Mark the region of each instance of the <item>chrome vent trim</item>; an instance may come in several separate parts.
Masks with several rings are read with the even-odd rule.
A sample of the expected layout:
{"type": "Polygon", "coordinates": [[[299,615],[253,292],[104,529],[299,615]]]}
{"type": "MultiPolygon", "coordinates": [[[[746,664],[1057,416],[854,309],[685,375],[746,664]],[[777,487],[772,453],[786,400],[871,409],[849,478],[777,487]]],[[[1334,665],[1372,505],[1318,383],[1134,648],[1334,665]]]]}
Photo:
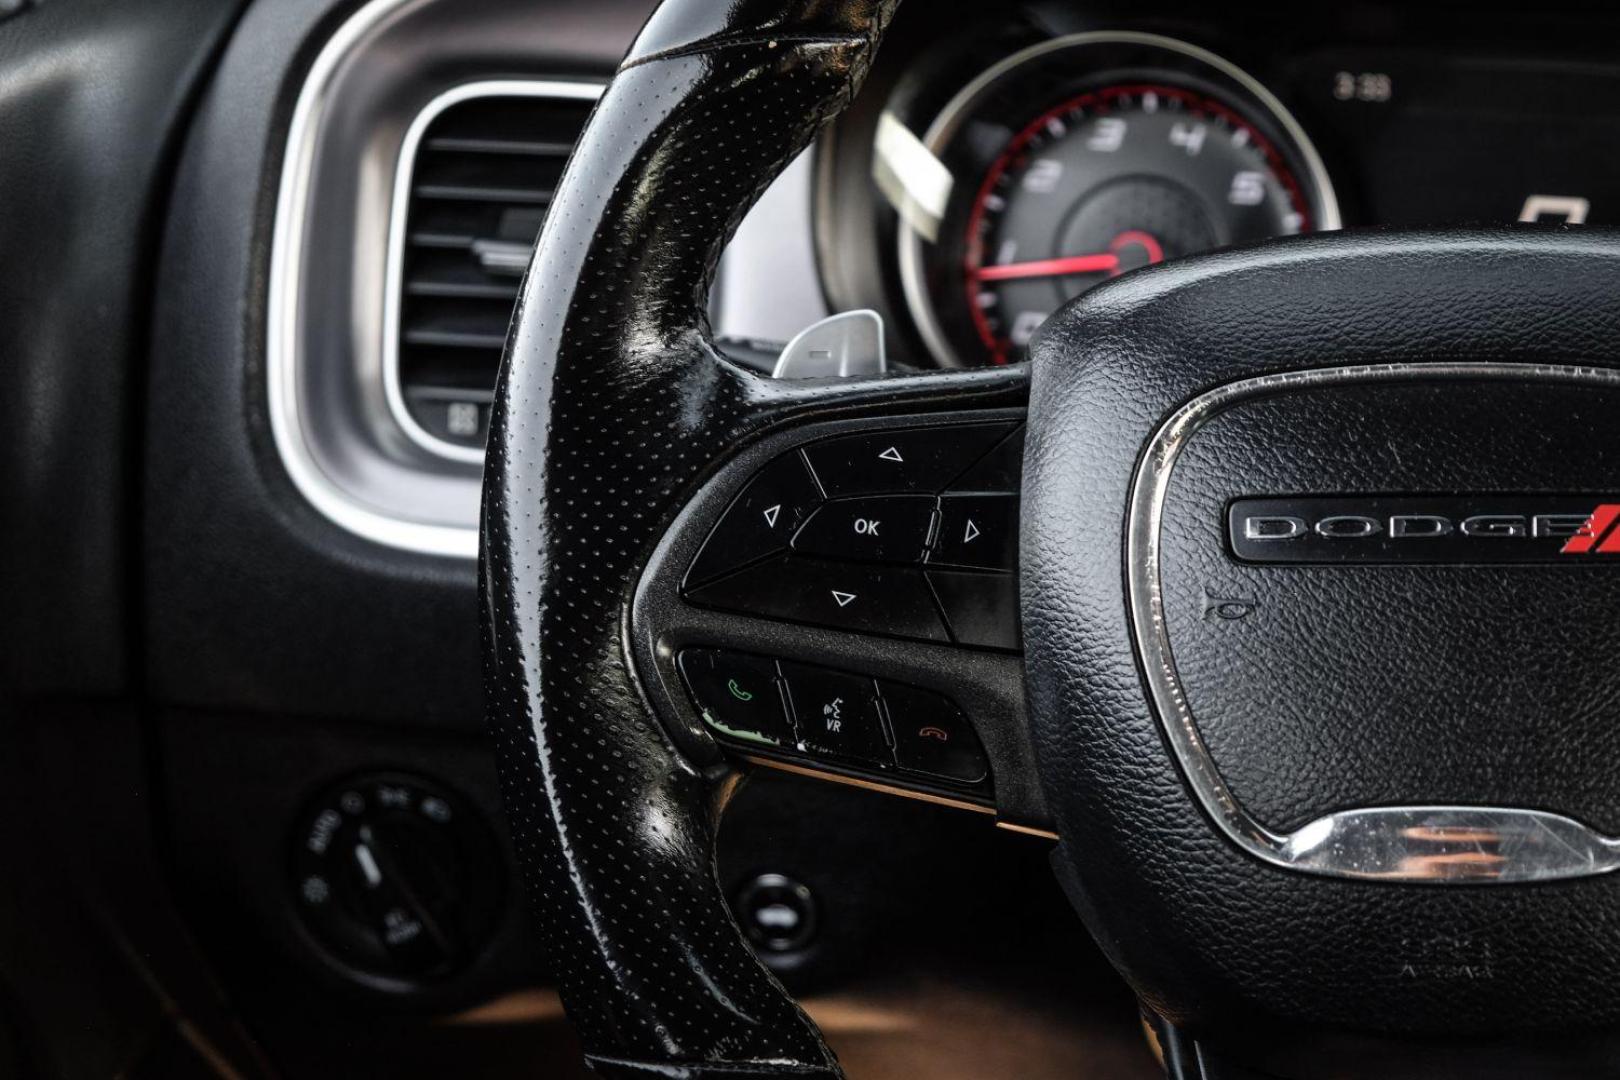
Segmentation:
{"type": "Polygon", "coordinates": [[[334,481],[321,466],[311,448],[299,396],[300,289],[307,213],[319,132],[329,107],[332,83],[343,61],[368,37],[409,6],[414,0],[372,0],[340,25],[315,58],[298,95],[291,118],[277,196],[271,248],[266,321],[266,367],[268,410],[272,439],[294,488],[321,514],[349,532],[382,545],[425,554],[475,559],[478,541],[476,530],[403,520],[372,508],[334,481]]]}
{"type": "MultiPolygon", "coordinates": [[[[295,490],[319,515],[348,533],[384,547],[417,554],[466,560],[477,558],[477,465],[433,455],[407,437],[394,418],[379,371],[381,326],[372,359],[355,358],[360,381],[371,379],[376,420],[383,425],[358,436],[366,444],[361,459],[333,458],[306,394],[316,373],[306,352],[306,276],[312,245],[310,224],[326,130],[340,110],[336,90],[353,64],[373,46],[413,20],[436,0],[369,0],[341,23],[318,51],[298,91],[288,126],[272,225],[266,299],[265,362],[267,420],[276,454],[295,490]],[[380,502],[370,489],[370,477],[378,468],[390,472],[394,485],[408,473],[419,473],[434,510],[420,518],[404,508],[394,493],[380,502]],[[467,523],[440,518],[446,506],[467,503],[467,523]],[[409,453],[386,450],[389,437],[409,453]],[[443,473],[429,471],[434,460],[442,464],[443,473]]],[[[386,248],[376,247],[378,290],[368,301],[379,311],[386,305],[386,248]]],[[[571,93],[577,86],[597,96],[603,83],[562,83],[571,93]]],[[[548,85],[562,80],[538,77],[512,81],[548,85]]],[[[392,216],[390,207],[383,212],[379,240],[392,216]]]]}
{"type": "MultiPolygon", "coordinates": [[[[454,24],[466,29],[512,27],[502,0],[468,5],[458,0],[370,0],[359,5],[320,46],[296,93],[276,184],[265,301],[264,362],[269,435],[276,457],[297,495],[325,522],[381,548],[427,556],[475,560],[482,454],[447,456],[421,444],[398,419],[400,399],[413,393],[410,350],[406,349],[403,383],[391,403],[387,382],[401,373],[383,358],[389,300],[390,228],[395,216],[394,190],[405,154],[404,139],[418,119],[416,105],[443,86],[408,97],[420,71],[458,69],[468,81],[445,92],[516,85],[520,93],[561,91],[564,100],[584,103],[600,95],[623,50],[607,40],[590,40],[566,62],[592,61],[599,75],[511,69],[510,56],[520,42],[532,57],[552,56],[547,31],[530,18],[522,35],[493,49],[476,43],[452,57],[418,44],[425,28],[454,24]],[[351,214],[347,233],[326,231],[351,214]]],[[[783,340],[824,315],[811,249],[810,203],[801,162],[794,184],[773,186],[723,258],[715,323],[717,334],[783,340]],[[727,271],[727,264],[767,268],[744,275],[727,271]],[[755,279],[772,283],[763,294],[755,279]]],[[[628,5],[605,5],[592,31],[632,40],[642,18],[628,5]]],[[[479,251],[481,269],[520,275],[528,254],[511,243],[479,251]]]]}

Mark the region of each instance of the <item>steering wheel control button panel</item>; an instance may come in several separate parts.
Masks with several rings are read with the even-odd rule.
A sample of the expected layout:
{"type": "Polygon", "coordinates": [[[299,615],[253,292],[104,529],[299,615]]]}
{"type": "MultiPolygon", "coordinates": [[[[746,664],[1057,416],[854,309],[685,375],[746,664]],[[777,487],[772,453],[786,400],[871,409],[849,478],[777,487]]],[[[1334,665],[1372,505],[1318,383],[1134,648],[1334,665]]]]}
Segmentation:
{"type": "Polygon", "coordinates": [[[294,837],[293,884],[301,916],[310,933],[343,968],[367,981],[383,980],[394,986],[418,985],[446,978],[465,966],[490,937],[502,899],[500,864],[489,828],[458,797],[422,777],[398,774],[376,774],[350,778],[329,788],[311,806],[294,837]]]}
{"type": "Polygon", "coordinates": [[[1015,420],[886,429],[827,438],[774,457],[753,476],[725,512],[686,573],[685,599],[699,606],[862,633],[999,650],[1017,650],[1018,475],[1022,453],[1022,429],[1015,420]]]}
{"type": "Polygon", "coordinates": [[[1029,822],[1045,822],[1039,793],[1019,781],[1030,766],[1020,738],[1025,721],[1017,575],[1023,416],[1015,407],[927,416],[844,419],[785,429],[742,451],[697,493],[649,559],[634,599],[632,644],[639,669],[657,674],[645,687],[667,720],[670,736],[697,757],[714,761],[715,743],[748,762],[1029,822]],[[859,478],[850,463],[860,456],[881,462],[859,478]],[[882,458],[893,447],[900,462],[882,458]]]}
{"type": "Polygon", "coordinates": [[[935,518],[936,500],[933,496],[888,495],[835,500],[825,504],[811,516],[792,541],[795,552],[835,559],[904,563],[919,562],[926,553],[935,518]]]}
{"type": "Polygon", "coordinates": [[[806,447],[806,455],[829,496],[907,492],[936,492],[943,489],[989,451],[1015,425],[1011,422],[999,423],[944,425],[922,428],[890,430],[832,438],[806,447]]]}
{"type": "Polygon", "coordinates": [[[952,702],[938,694],[884,681],[879,684],[888,715],[896,762],[901,769],[968,784],[980,782],[988,776],[989,768],[982,746],[967,720],[952,702]]]}
{"type": "Polygon", "coordinates": [[[872,766],[887,767],[893,763],[893,756],[884,732],[876,686],[872,679],[816,667],[783,661],[780,666],[787,686],[803,749],[815,756],[846,759],[872,766]]]}
{"type": "Polygon", "coordinates": [[[709,648],[682,649],[679,659],[680,669],[705,724],[718,733],[749,743],[792,746],[794,740],[793,728],[784,710],[782,697],[777,684],[777,672],[774,660],[745,653],[709,648]]]}
{"type": "Polygon", "coordinates": [[[786,550],[798,529],[821,503],[822,491],[799,453],[795,452],[778,457],[759,471],[726,511],[688,572],[687,586],[700,584],[777,552],[786,550]]]}

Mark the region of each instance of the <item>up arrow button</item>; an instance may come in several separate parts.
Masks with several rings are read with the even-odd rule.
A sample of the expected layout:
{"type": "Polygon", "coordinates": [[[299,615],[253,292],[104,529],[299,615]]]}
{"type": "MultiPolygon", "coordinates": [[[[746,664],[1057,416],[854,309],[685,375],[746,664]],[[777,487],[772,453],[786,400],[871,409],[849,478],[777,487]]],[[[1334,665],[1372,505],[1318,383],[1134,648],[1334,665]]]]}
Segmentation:
{"type": "Polygon", "coordinates": [[[882,429],[820,440],[806,446],[804,452],[829,499],[866,495],[935,493],[946,489],[1012,431],[1014,423],[989,421],[973,423],[942,423],[925,427],[882,429]]]}

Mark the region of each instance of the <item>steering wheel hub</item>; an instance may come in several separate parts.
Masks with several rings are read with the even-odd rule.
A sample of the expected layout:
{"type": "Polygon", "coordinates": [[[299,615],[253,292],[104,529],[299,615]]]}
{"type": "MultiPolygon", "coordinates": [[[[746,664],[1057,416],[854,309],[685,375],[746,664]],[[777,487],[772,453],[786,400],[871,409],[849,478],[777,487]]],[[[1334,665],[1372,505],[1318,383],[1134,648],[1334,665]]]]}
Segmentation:
{"type": "Polygon", "coordinates": [[[1525,1022],[1524,986],[1500,975],[1549,980],[1547,997],[1529,1007],[1589,1016],[1608,1007],[1573,991],[1592,948],[1620,950],[1620,937],[1588,934],[1595,911],[1612,902],[1620,850],[1620,789],[1614,777],[1616,669],[1608,662],[1620,567],[1604,555],[1620,438],[1603,417],[1620,405],[1620,375],[1585,363],[1614,304],[1594,290],[1613,274],[1605,245],[1557,246],[1548,235],[1520,235],[1321,237],[1184,262],[1099,289],[1060,313],[1035,344],[1024,500],[1024,616],[1032,728],[1045,789],[1063,835],[1072,892],[1123,968],[1198,1017],[1288,1015],[1330,1023],[1454,1031],[1462,1014],[1486,1024],[1525,1022]],[[1464,987],[1398,977],[1434,939],[1462,937],[1494,974],[1464,987]],[[1523,259],[1557,286],[1526,290],[1523,277],[1480,272],[1523,259]],[[1524,882],[1571,881],[1555,895],[1526,890],[1524,882]]]}
{"type": "Polygon", "coordinates": [[[1607,740],[1612,677],[1571,641],[1603,639],[1616,579],[1591,541],[1614,437],[1607,425],[1545,425],[1538,420],[1613,403],[1620,381],[1611,373],[1580,368],[1502,364],[1394,364],[1271,374],[1224,386],[1185,405],[1163,425],[1147,451],[1132,500],[1128,560],[1134,632],[1152,698],[1190,785],[1217,824],[1242,846],[1280,866],[1328,875],[1417,882],[1522,881],[1581,876],[1614,870],[1620,845],[1587,822],[1611,829],[1617,802],[1606,755],[1585,752],[1607,740]],[[1210,600],[1237,596],[1244,610],[1211,618],[1210,600]],[[1252,497],[1261,492],[1333,492],[1281,499],[1252,497]]]}

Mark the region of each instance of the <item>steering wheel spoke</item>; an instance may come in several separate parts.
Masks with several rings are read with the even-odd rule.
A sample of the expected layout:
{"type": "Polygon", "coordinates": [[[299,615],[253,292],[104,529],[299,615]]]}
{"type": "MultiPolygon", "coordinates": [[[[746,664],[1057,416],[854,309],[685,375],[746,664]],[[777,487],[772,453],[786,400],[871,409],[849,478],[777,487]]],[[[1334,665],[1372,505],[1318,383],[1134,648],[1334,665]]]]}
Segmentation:
{"type": "MultiPolygon", "coordinates": [[[[980,726],[990,777],[950,763],[906,770],[886,746],[892,716],[947,699],[952,710],[1014,714],[1016,656],[1005,649],[957,650],[961,628],[888,635],[866,587],[830,582],[824,599],[846,620],[784,619],[724,599],[724,583],[785,556],[772,550],[686,587],[692,559],[755,471],[868,431],[978,433],[971,454],[947,439],[929,451],[896,445],[906,483],[865,492],[913,496],[912,528],[931,528],[945,489],[1017,423],[1028,392],[1024,371],[825,381],[767,380],[723,360],[710,340],[704,311],[714,265],[740,215],[858,86],[897,0],[728,4],[667,3],[657,11],[599,103],[558,189],[523,290],[497,393],[485,475],[481,573],[487,706],[513,839],[568,1010],[594,1068],[608,1076],[839,1076],[839,1065],[817,1030],[753,953],[733,919],[714,872],[714,834],[734,776],[714,725],[703,721],[680,668],[686,657],[694,684],[702,649],[745,651],[763,665],[749,675],[721,670],[702,685],[761,704],[808,685],[795,663],[871,689],[819,703],[836,711],[870,709],[863,752],[832,750],[827,769],[984,808],[1002,800],[1016,769],[1009,741],[980,726]]],[[[785,558],[806,558],[796,531],[827,498],[838,464],[830,458],[798,481],[815,506],[771,511],[770,532],[787,538],[785,558]]],[[[902,577],[912,586],[913,616],[933,610],[923,567],[936,549],[926,545],[901,564],[860,566],[864,581],[902,577]]],[[[801,752],[796,723],[772,745],[731,742],[745,756],[791,766],[801,752]]],[[[963,747],[974,722],[934,709],[926,723],[963,747]]],[[[871,464],[850,460],[842,484],[856,484],[871,464]]],[[[887,540],[899,527],[886,510],[875,537],[887,540]]]]}

